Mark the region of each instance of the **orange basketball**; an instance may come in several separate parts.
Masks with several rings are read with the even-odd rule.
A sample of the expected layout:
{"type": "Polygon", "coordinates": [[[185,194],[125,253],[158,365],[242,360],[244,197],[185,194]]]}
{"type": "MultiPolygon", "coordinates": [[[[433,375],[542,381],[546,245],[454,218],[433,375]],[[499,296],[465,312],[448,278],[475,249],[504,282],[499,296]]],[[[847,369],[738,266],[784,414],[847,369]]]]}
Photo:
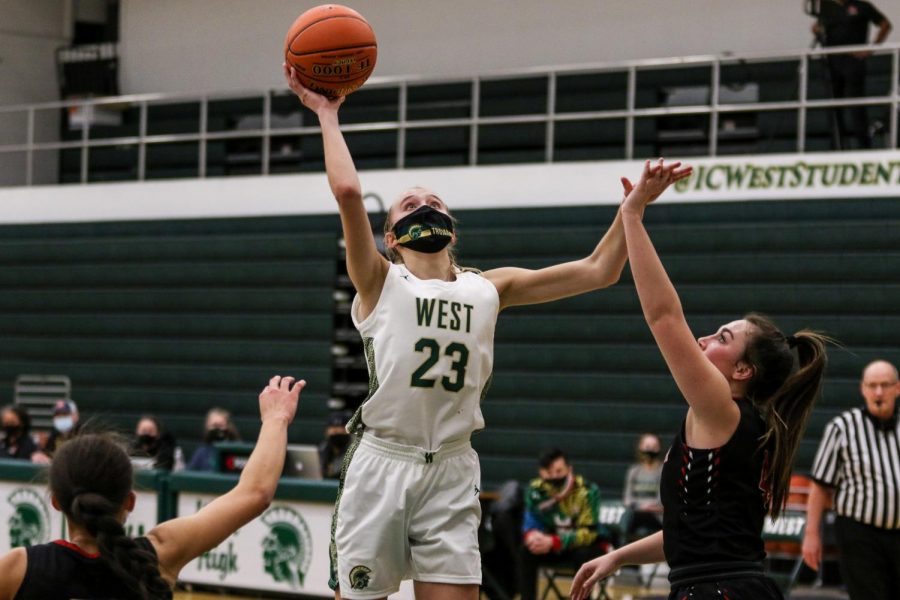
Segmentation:
{"type": "Polygon", "coordinates": [[[298,17],[289,29],[285,41],[285,56],[287,63],[297,71],[300,81],[305,87],[332,98],[349,94],[358,89],[370,76],[375,66],[377,55],[377,46],[374,32],[366,20],[357,12],[347,7],[334,4],[326,4],[309,9],[298,17]]]}

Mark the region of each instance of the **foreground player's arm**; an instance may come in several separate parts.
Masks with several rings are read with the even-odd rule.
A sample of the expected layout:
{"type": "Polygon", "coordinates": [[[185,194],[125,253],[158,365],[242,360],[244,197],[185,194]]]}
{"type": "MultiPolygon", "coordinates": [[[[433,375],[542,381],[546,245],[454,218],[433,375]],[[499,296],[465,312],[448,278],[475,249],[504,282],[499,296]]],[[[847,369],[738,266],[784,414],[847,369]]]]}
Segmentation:
{"type": "Polygon", "coordinates": [[[259,396],[260,412],[262,423],[257,443],[242,472],[239,482],[231,491],[217,498],[193,515],[166,521],[150,531],[147,536],[155,548],[159,558],[160,572],[167,581],[174,582],[182,568],[197,556],[217,546],[236,530],[263,512],[272,501],[283,467],[287,442],[287,427],[295,415],[300,392],[307,383],[303,380],[294,382],[294,378],[274,376],[259,396]]]}
{"type": "MultiPolygon", "coordinates": [[[[621,210],[618,211],[611,225],[591,254],[585,258],[537,270],[509,267],[503,267],[483,273],[498,289],[501,309],[512,306],[542,303],[573,296],[611,286],[619,280],[627,258],[621,210]]],[[[690,168],[679,170],[680,162],[663,167],[672,177],[673,182],[690,175],[690,168]]],[[[630,192],[631,186],[627,179],[623,179],[626,193],[630,192]]]]}
{"type": "Polygon", "coordinates": [[[0,600],[13,600],[22,584],[23,583],[27,567],[27,557],[25,548],[16,548],[0,558],[0,589],[0,600]]]}
{"type": "Polygon", "coordinates": [[[661,562],[665,560],[663,548],[663,531],[651,535],[631,543],[583,564],[574,578],[571,589],[571,600],[580,600],[589,598],[593,587],[597,582],[612,575],[621,567],[627,565],[636,565],[661,562]]]}
{"type": "Polygon", "coordinates": [[[302,86],[294,70],[285,64],[284,71],[289,87],[297,94],[303,104],[317,115],[321,127],[327,177],[332,191],[338,204],[346,246],[346,258],[348,274],[362,301],[364,314],[370,312],[377,302],[389,267],[387,260],[378,252],[371,226],[362,198],[361,186],[353,160],[340,128],[338,113],[343,97],[331,100],[302,86]]]}
{"type": "Polygon", "coordinates": [[[663,171],[651,169],[648,162],[640,181],[623,203],[622,213],[629,259],[632,273],[644,316],[680,391],[690,406],[694,416],[704,429],[721,430],[732,430],[739,418],[739,409],[732,400],[729,383],[719,370],[704,355],[686,320],[679,297],[660,260],[642,221],[642,209],[651,193],[664,185],[669,177],[663,171]]]}

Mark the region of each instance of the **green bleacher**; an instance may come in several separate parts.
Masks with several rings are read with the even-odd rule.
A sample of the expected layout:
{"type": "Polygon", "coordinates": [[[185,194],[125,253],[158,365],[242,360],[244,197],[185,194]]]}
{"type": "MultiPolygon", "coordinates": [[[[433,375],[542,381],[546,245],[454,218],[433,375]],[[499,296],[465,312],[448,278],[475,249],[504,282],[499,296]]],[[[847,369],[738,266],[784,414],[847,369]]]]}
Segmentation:
{"type": "MultiPolygon", "coordinates": [[[[862,367],[876,356],[896,360],[900,337],[899,285],[894,274],[900,269],[899,232],[900,204],[895,199],[677,204],[661,204],[648,209],[646,222],[664,262],[676,284],[691,326],[701,336],[749,311],[765,312],[789,331],[805,327],[822,330],[841,341],[843,348],[833,348],[824,396],[813,417],[798,457],[798,470],[809,469],[825,422],[840,411],[861,402],[857,384],[862,367]]],[[[494,380],[483,407],[488,429],[475,437],[486,482],[534,477],[536,456],[542,446],[554,444],[570,450],[577,469],[598,482],[605,493],[618,496],[640,432],[654,431],[668,444],[687,410],[650,336],[627,267],[620,283],[613,288],[550,304],[510,309],[501,315],[497,329],[494,380]]],[[[538,267],[584,256],[592,249],[614,215],[613,207],[581,208],[561,207],[508,211],[467,211],[460,214],[460,263],[486,269],[501,265],[538,267]]]]}
{"type": "Polygon", "coordinates": [[[336,216],[308,217],[0,226],[0,385],[0,402],[12,401],[12,382],[19,373],[66,374],[73,381],[73,395],[83,415],[131,433],[141,413],[157,414],[188,454],[200,443],[205,410],[218,405],[231,411],[244,438],[253,439],[258,431],[257,395],[272,374],[295,374],[310,381],[300,414],[289,434],[293,443],[317,443],[322,435],[332,380],[333,299],[339,224],[336,216]]]}
{"type": "MultiPolygon", "coordinates": [[[[306,377],[310,384],[290,441],[316,444],[321,438],[335,376],[332,344],[356,337],[353,331],[339,330],[333,293],[339,272],[338,219],[334,216],[0,226],[0,403],[12,400],[12,380],[22,373],[68,374],[81,412],[131,431],[140,413],[157,413],[189,453],[199,440],[204,412],[213,405],[232,410],[245,440],[257,435],[256,395],[271,373],[294,373],[306,377]]],[[[900,337],[900,250],[900,201],[862,198],[849,200],[660,204],[647,210],[647,226],[675,283],[695,334],[705,334],[753,309],[772,315],[786,330],[809,327],[826,331],[844,345],[833,349],[824,396],[800,450],[798,470],[808,470],[824,423],[839,411],[859,403],[858,379],[862,366],[878,356],[896,360],[900,337]]],[[[599,483],[607,497],[618,497],[638,433],[653,430],[668,444],[687,410],[648,332],[627,270],[614,288],[546,305],[512,308],[501,315],[497,329],[494,381],[483,406],[488,429],[475,436],[486,490],[508,479],[531,479],[538,451],[553,444],[568,449],[578,470],[599,483]]],[[[615,207],[554,207],[458,211],[460,263],[485,269],[501,265],[538,267],[587,255],[613,219],[615,207]]]]}

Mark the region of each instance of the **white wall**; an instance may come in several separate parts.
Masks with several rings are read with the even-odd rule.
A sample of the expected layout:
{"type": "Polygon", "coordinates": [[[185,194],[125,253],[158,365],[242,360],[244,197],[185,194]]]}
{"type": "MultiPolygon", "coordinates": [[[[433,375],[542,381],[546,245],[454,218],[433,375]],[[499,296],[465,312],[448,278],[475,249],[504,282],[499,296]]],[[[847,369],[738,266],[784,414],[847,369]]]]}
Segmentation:
{"type": "MultiPolygon", "coordinates": [[[[812,39],[809,30],[812,20],[803,13],[801,0],[756,0],[748,3],[731,0],[377,0],[358,0],[346,3],[360,11],[372,25],[379,40],[379,58],[374,77],[413,75],[445,77],[542,66],[709,53],[791,51],[807,47],[812,39]]],[[[280,70],[284,35],[295,18],[307,8],[321,4],[323,0],[122,0],[122,90],[127,93],[256,89],[282,86],[280,70]]],[[[900,1],[875,0],[882,9],[900,29],[900,1]]]]}
{"type": "MultiPolygon", "coordinates": [[[[232,177],[79,185],[0,188],[0,224],[27,223],[212,218],[336,213],[337,208],[324,172],[262,177],[232,177]]],[[[667,192],[662,202],[692,202],[742,200],[781,200],[860,197],[900,197],[900,154],[896,151],[858,151],[691,159],[694,174],[667,192]]],[[[621,201],[621,175],[636,179],[643,167],[642,161],[605,161],[496,166],[364,171],[359,174],[364,195],[378,195],[387,206],[412,183],[423,183],[438,193],[453,210],[547,206],[562,207],[559,192],[560,182],[565,182],[565,205],[588,205],[615,204],[621,201]]],[[[376,211],[376,203],[369,199],[367,206],[376,211]]]]}
{"type": "MultiPolygon", "coordinates": [[[[5,106],[56,100],[59,98],[55,64],[55,49],[67,43],[70,17],[69,4],[66,0],[1,0],[0,5],[0,106],[5,106]]],[[[0,113],[0,146],[26,143],[26,113],[0,113]]],[[[0,185],[24,183],[25,159],[23,154],[0,153],[0,185]]],[[[36,126],[41,140],[56,136],[58,112],[42,114],[36,126]]],[[[55,178],[55,159],[44,163],[36,170],[49,177],[55,178]],[[46,173],[49,166],[52,172],[46,173]]]]}

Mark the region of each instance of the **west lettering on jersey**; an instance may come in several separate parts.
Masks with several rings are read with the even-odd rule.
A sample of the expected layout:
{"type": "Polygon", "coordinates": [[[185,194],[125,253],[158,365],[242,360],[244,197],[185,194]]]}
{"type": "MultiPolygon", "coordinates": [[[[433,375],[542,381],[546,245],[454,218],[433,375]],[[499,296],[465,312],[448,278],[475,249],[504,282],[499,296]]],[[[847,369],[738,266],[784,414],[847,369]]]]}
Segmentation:
{"type": "Polygon", "coordinates": [[[455,331],[460,331],[464,329],[467,334],[471,331],[471,318],[473,305],[430,298],[420,298],[416,297],[417,321],[419,326],[431,327],[434,320],[434,326],[440,329],[447,329],[455,331]]]}

